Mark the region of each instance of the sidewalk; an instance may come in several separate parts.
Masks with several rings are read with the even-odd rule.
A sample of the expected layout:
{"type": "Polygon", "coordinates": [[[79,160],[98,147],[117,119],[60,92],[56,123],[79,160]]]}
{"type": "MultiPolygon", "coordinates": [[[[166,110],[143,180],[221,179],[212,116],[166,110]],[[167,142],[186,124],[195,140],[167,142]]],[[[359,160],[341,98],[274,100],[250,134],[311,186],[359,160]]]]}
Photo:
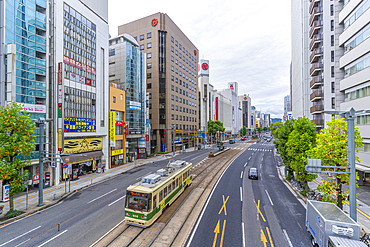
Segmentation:
{"type": "MultiPolygon", "coordinates": [[[[0,206],[4,206],[3,212],[0,216],[0,226],[6,224],[19,218],[21,218],[55,204],[77,191],[81,189],[108,179],[115,176],[133,169],[140,166],[164,160],[172,159],[172,153],[161,155],[142,160],[137,160],[137,162],[129,163],[107,170],[103,173],[94,173],[82,176],[80,179],[70,182],[70,193],[69,190],[69,181],[66,182],[66,188],[64,181],[58,185],[52,186],[43,190],[43,206],[39,207],[38,204],[38,188],[34,188],[28,192],[28,206],[26,210],[26,193],[22,192],[14,196],[14,208],[19,211],[26,212],[21,215],[8,220],[4,220],[4,216],[9,209],[9,202],[0,202],[0,206]]],[[[185,150],[185,152],[191,152],[195,151],[193,147],[185,150]]],[[[183,153],[183,152],[176,151],[176,156],[183,153]]],[[[210,148],[210,145],[205,148],[210,148]]]]}
{"type": "MultiPolygon", "coordinates": [[[[370,205],[369,205],[358,199],[357,200],[357,221],[360,225],[366,232],[370,233],[370,205]]],[[[278,168],[280,175],[283,179],[294,191],[299,198],[306,203],[307,199],[306,197],[302,196],[296,188],[289,182],[285,180],[285,166],[280,166],[278,168]]],[[[314,181],[308,183],[309,189],[315,192],[318,186],[321,182],[323,178],[319,175],[318,176],[314,181]]],[[[367,193],[366,194],[370,192],[370,188],[369,186],[363,187],[365,186],[361,186],[355,189],[358,194],[357,198],[361,198],[360,194],[361,194],[366,191],[367,193]]],[[[349,208],[348,204],[343,206],[343,210],[348,216],[349,214],[349,208]]]]}

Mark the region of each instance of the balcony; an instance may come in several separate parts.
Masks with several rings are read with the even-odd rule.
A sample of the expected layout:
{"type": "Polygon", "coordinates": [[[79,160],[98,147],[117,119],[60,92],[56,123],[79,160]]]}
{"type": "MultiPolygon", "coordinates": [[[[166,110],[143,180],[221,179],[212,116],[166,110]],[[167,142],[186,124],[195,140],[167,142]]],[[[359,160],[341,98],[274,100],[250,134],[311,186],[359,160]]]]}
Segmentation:
{"type": "Polygon", "coordinates": [[[319,100],[322,98],[322,91],[320,90],[316,91],[313,91],[310,95],[310,100],[311,102],[319,100]]]}
{"type": "Polygon", "coordinates": [[[310,48],[311,52],[314,48],[318,47],[318,45],[322,42],[323,38],[323,35],[321,34],[317,34],[313,36],[310,43],[310,48]]]}
{"type": "Polygon", "coordinates": [[[323,77],[319,76],[316,76],[315,78],[314,76],[310,82],[310,88],[313,89],[318,87],[322,85],[323,81],[323,77]]]}
{"type": "Polygon", "coordinates": [[[312,77],[316,75],[318,75],[318,74],[323,68],[323,64],[320,62],[315,62],[317,63],[313,63],[310,69],[310,76],[312,76],[312,77]]]}
{"type": "Polygon", "coordinates": [[[324,124],[324,120],[322,119],[314,119],[312,120],[313,122],[317,127],[325,125],[324,124]]]}
{"type": "Polygon", "coordinates": [[[317,7],[318,7],[319,4],[321,0],[310,0],[311,4],[310,2],[309,10],[309,13],[312,14],[314,8],[317,7]]]}
{"type": "Polygon", "coordinates": [[[323,55],[323,49],[321,48],[318,48],[314,49],[311,53],[310,58],[310,62],[312,63],[317,62],[318,58],[323,55]]]}
{"type": "Polygon", "coordinates": [[[316,21],[322,13],[323,12],[323,8],[321,7],[314,7],[311,15],[309,21],[310,26],[312,25],[313,21],[316,21]]]}
{"type": "Polygon", "coordinates": [[[312,39],[312,38],[314,34],[318,34],[323,24],[324,23],[320,20],[316,20],[318,21],[314,21],[312,24],[309,34],[310,38],[312,39]]]}
{"type": "Polygon", "coordinates": [[[317,104],[319,105],[315,105],[311,107],[310,108],[310,113],[315,114],[319,114],[319,113],[321,114],[322,109],[323,111],[323,105],[321,104],[317,104]]]}

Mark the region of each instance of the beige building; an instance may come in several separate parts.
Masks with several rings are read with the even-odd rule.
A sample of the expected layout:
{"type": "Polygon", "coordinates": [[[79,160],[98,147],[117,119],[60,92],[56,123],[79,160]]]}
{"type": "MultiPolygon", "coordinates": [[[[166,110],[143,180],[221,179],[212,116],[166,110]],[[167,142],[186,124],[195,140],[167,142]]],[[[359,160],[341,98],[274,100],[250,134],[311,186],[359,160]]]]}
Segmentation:
{"type": "Polygon", "coordinates": [[[197,76],[198,76],[197,69],[199,51],[195,46],[171,19],[167,14],[161,13],[157,13],[138,20],[119,26],[118,31],[119,35],[126,33],[130,34],[136,39],[140,46],[140,50],[146,54],[146,73],[147,91],[149,94],[149,122],[151,126],[151,152],[157,153],[161,151],[172,151],[172,136],[171,125],[174,125],[176,132],[175,143],[179,146],[189,147],[194,146],[195,139],[198,122],[197,76]]]}

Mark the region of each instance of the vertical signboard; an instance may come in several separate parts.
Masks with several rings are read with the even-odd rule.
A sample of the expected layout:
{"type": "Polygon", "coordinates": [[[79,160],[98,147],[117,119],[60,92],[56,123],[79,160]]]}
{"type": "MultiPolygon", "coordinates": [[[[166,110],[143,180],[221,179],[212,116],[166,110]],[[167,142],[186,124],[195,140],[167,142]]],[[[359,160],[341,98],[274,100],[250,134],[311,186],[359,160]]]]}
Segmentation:
{"type": "Polygon", "coordinates": [[[218,118],[218,97],[216,97],[216,103],[215,101],[216,109],[216,120],[220,120],[218,118]]]}
{"type": "Polygon", "coordinates": [[[111,145],[109,146],[114,147],[115,147],[115,122],[116,124],[115,117],[115,111],[111,111],[110,114],[110,141],[111,145]]]}
{"type": "Polygon", "coordinates": [[[63,101],[63,69],[62,62],[59,62],[58,65],[58,111],[58,119],[57,123],[58,133],[58,151],[63,151],[63,123],[63,107],[62,109],[63,101]]]}

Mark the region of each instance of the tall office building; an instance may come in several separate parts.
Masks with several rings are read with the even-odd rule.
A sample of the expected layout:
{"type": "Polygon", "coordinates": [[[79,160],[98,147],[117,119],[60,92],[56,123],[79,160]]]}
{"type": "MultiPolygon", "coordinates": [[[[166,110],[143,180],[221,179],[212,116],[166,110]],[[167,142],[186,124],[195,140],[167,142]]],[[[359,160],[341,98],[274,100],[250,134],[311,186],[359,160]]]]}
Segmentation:
{"type": "Polygon", "coordinates": [[[128,123],[126,139],[127,145],[126,149],[130,162],[136,153],[135,159],[139,158],[139,148],[142,154],[146,154],[146,148],[145,138],[146,130],[146,101],[146,65],[150,70],[151,64],[146,64],[145,54],[140,51],[138,42],[129,34],[124,34],[109,40],[109,81],[127,92],[126,97],[126,125],[128,123]]]}
{"type": "Polygon", "coordinates": [[[296,118],[305,116],[311,119],[310,110],[311,103],[310,100],[310,82],[311,78],[309,73],[311,65],[309,59],[310,54],[309,51],[309,30],[310,32],[309,20],[310,16],[309,11],[310,0],[291,0],[291,25],[292,61],[291,70],[292,84],[291,88],[292,92],[292,107],[293,117],[296,118]]]}
{"type": "Polygon", "coordinates": [[[57,164],[55,171],[56,184],[63,178],[62,168],[63,164],[71,164],[73,173],[71,178],[75,180],[79,176],[103,167],[109,170],[109,139],[108,135],[109,121],[109,96],[108,63],[109,34],[108,27],[108,0],[54,0],[50,3],[52,16],[50,20],[53,27],[50,42],[52,58],[50,89],[51,94],[50,107],[51,111],[50,116],[54,121],[51,130],[52,142],[55,146],[54,153],[61,152],[62,156],[62,164],[57,164]]]}
{"type": "Polygon", "coordinates": [[[339,87],[339,81],[342,76],[339,70],[336,69],[336,64],[342,52],[337,45],[340,32],[336,16],[338,16],[334,6],[335,3],[331,1],[315,0],[311,0],[309,10],[310,16],[309,23],[311,28],[309,34],[310,40],[310,61],[311,65],[310,72],[311,79],[310,84],[311,91],[310,98],[312,105],[310,109],[313,121],[316,125],[318,130],[324,128],[326,122],[331,120],[331,114],[325,114],[321,111],[336,109],[335,94],[336,96],[335,89],[339,87]]]}
{"type": "Polygon", "coordinates": [[[207,131],[207,124],[209,120],[212,120],[212,108],[211,91],[213,90],[213,86],[209,83],[209,75],[210,65],[209,60],[207,60],[201,59],[199,64],[198,67],[199,67],[198,72],[198,103],[199,107],[198,116],[199,121],[198,124],[198,129],[202,131],[207,131]]]}
{"type": "MultiPolygon", "coordinates": [[[[339,13],[338,17],[338,21],[340,25],[339,47],[343,49],[344,53],[339,60],[339,67],[344,73],[343,79],[340,82],[340,88],[335,89],[341,92],[336,91],[338,95],[337,100],[340,104],[340,110],[345,111],[352,107],[357,111],[370,109],[370,22],[370,0],[349,1],[345,0],[344,7],[342,2],[337,3],[339,13]],[[346,95],[343,102],[342,95],[346,95]]],[[[359,171],[359,184],[362,184],[362,179],[365,172],[370,174],[370,112],[357,116],[356,121],[356,125],[360,130],[364,145],[358,155],[362,163],[356,164],[356,170],[359,171]]]]}
{"type": "Polygon", "coordinates": [[[251,98],[249,95],[245,94],[243,95],[238,96],[239,106],[239,107],[242,111],[242,126],[245,126],[248,130],[249,131],[255,128],[254,127],[252,124],[252,120],[251,103],[251,98]]]}
{"type": "Polygon", "coordinates": [[[176,141],[181,141],[185,147],[189,147],[194,146],[198,121],[198,111],[197,87],[198,75],[197,71],[198,57],[199,52],[195,45],[189,39],[171,19],[167,14],[161,13],[156,13],[151,15],[118,27],[118,35],[128,33],[136,39],[140,46],[140,50],[146,54],[147,72],[146,71],[147,89],[149,96],[149,121],[151,125],[151,144],[152,152],[156,153],[160,151],[172,151],[172,140],[171,125],[176,129],[176,141]]]}
{"type": "MultiPolygon", "coordinates": [[[[48,105],[49,95],[49,87],[48,83],[49,77],[49,45],[48,41],[49,33],[49,27],[48,23],[49,15],[49,8],[46,0],[27,1],[25,0],[4,0],[0,2],[0,104],[5,105],[13,101],[23,105],[25,110],[30,114],[31,119],[47,118],[49,111],[48,105]]],[[[38,162],[39,139],[35,137],[36,147],[36,151],[30,157],[22,157],[22,159],[31,159],[31,166],[24,168],[29,171],[30,183],[33,184],[32,177],[37,174],[39,169],[38,162]]],[[[50,163],[45,164],[44,172],[50,174],[51,170],[50,163]]],[[[47,133],[45,141],[49,143],[49,136],[47,133]]],[[[40,178],[45,178],[43,174],[40,178]]],[[[38,128],[35,133],[38,134],[38,128]]]]}

